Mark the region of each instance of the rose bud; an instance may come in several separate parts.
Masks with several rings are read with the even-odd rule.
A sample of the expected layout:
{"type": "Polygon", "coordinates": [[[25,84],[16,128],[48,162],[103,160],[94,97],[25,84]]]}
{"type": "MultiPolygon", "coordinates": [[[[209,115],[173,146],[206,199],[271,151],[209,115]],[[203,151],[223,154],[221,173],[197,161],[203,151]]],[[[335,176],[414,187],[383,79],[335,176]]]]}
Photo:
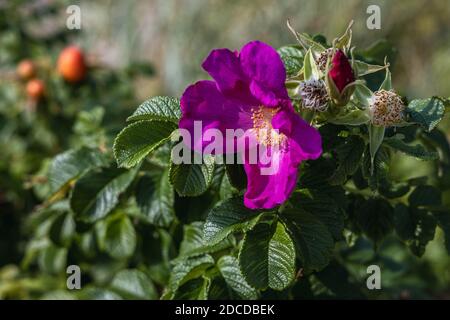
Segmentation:
{"type": "Polygon", "coordinates": [[[355,81],[354,73],[350,64],[347,58],[342,50],[337,50],[332,60],[332,67],[329,72],[330,77],[341,94],[347,85],[355,81]]]}
{"type": "Polygon", "coordinates": [[[374,125],[381,126],[392,126],[399,123],[403,120],[405,107],[400,97],[393,91],[379,90],[374,93],[372,98],[370,104],[369,108],[371,117],[371,121],[374,125]]]}

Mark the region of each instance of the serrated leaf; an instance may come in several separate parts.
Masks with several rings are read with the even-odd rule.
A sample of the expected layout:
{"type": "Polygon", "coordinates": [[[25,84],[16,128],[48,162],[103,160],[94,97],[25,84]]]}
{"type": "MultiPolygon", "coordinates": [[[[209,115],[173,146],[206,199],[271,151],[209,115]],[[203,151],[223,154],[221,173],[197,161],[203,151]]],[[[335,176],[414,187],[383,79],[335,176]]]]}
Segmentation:
{"type": "Polygon", "coordinates": [[[177,127],[175,123],[157,120],[141,120],[127,126],[118,134],[115,140],[113,148],[116,160],[119,167],[123,167],[130,168],[136,165],[151,152],[169,139],[171,134],[177,127]]]}
{"type": "Polygon", "coordinates": [[[290,199],[290,203],[292,203],[295,209],[306,211],[317,218],[325,225],[336,240],[342,239],[342,234],[344,227],[345,214],[343,210],[335,200],[327,194],[311,190],[304,189],[302,190],[296,190],[290,199]]]}
{"type": "Polygon", "coordinates": [[[153,300],[158,298],[157,292],[153,284],[147,275],[141,271],[134,269],[125,269],[127,270],[122,270],[115,275],[110,285],[110,288],[124,298],[129,299],[153,299],[153,300]]]}
{"type": "Polygon", "coordinates": [[[295,274],[295,248],[292,240],[281,223],[272,221],[265,221],[259,223],[251,230],[247,232],[241,249],[239,255],[239,264],[243,274],[248,283],[258,289],[264,289],[268,287],[277,290],[283,290],[293,281],[295,274]]]}
{"type": "Polygon", "coordinates": [[[408,207],[402,204],[398,204],[395,209],[395,228],[396,232],[401,239],[406,242],[411,251],[417,256],[421,256],[424,254],[426,246],[434,237],[436,226],[436,220],[432,213],[425,210],[419,209],[412,207],[408,207]]]}
{"type": "Polygon", "coordinates": [[[112,168],[92,169],[76,182],[70,200],[70,205],[77,217],[88,222],[93,222],[106,216],[118,203],[120,193],[124,192],[133,180],[137,172],[136,169],[130,170],[122,169],[111,167],[112,168]]]}
{"type": "Polygon", "coordinates": [[[222,256],[218,261],[217,265],[222,275],[225,280],[227,285],[243,299],[247,299],[252,300],[257,299],[259,295],[257,290],[250,286],[246,281],[239,267],[239,262],[235,257],[229,256],[222,256]]]}
{"type": "Polygon", "coordinates": [[[361,230],[371,239],[377,244],[382,240],[393,230],[394,222],[394,211],[390,203],[383,199],[379,198],[373,198],[366,200],[362,200],[356,204],[356,221],[361,230]]]}
{"type": "Polygon", "coordinates": [[[67,151],[58,155],[53,159],[49,169],[48,175],[51,192],[53,194],[64,188],[69,183],[80,176],[91,168],[103,166],[107,164],[105,156],[97,150],[86,148],[79,148],[81,149],[67,151]]]}
{"type": "Polygon", "coordinates": [[[180,100],[175,98],[162,96],[158,96],[149,99],[142,103],[131,116],[127,118],[127,121],[152,120],[159,120],[170,121],[177,124],[181,116],[180,100]]]}
{"type": "Polygon", "coordinates": [[[203,236],[204,222],[195,222],[190,224],[183,227],[184,233],[183,241],[181,243],[179,251],[179,256],[176,260],[186,259],[185,258],[207,253],[212,253],[220,251],[230,247],[232,244],[228,239],[224,239],[218,243],[214,243],[207,241],[203,240],[203,236]]]}
{"type": "Polygon", "coordinates": [[[445,112],[445,107],[443,103],[440,99],[434,97],[427,99],[420,99],[412,100],[408,105],[406,109],[406,113],[410,116],[408,122],[418,123],[423,129],[429,132],[436,127],[443,117],[445,112]]]}
{"type": "Polygon", "coordinates": [[[208,298],[209,289],[211,282],[210,278],[204,277],[194,279],[190,280],[178,288],[176,293],[172,299],[179,300],[207,300],[208,298]]]}
{"type": "Polygon", "coordinates": [[[206,219],[204,227],[204,240],[209,243],[216,244],[233,232],[250,230],[256,223],[261,213],[260,211],[251,210],[244,206],[242,197],[227,199],[211,210],[206,219]]]}
{"type": "Polygon", "coordinates": [[[176,294],[178,288],[188,281],[196,278],[202,275],[206,269],[214,265],[214,259],[209,255],[202,256],[191,258],[184,260],[175,265],[171,273],[169,282],[168,286],[169,292],[169,296],[176,294]]]}
{"type": "Polygon", "coordinates": [[[136,200],[139,208],[146,221],[157,226],[166,227],[170,225],[175,217],[174,208],[174,197],[173,190],[169,182],[168,170],[164,170],[161,174],[152,175],[145,175],[140,178],[136,188],[136,200]]]}
{"type": "Polygon", "coordinates": [[[294,45],[284,46],[278,49],[277,51],[281,58],[284,64],[286,71],[288,77],[292,77],[298,75],[303,65],[303,54],[301,50],[300,46],[294,45]]]}
{"type": "Polygon", "coordinates": [[[400,151],[405,154],[422,160],[435,160],[439,158],[439,154],[434,151],[428,151],[424,146],[419,144],[411,145],[407,144],[401,140],[394,138],[389,138],[384,140],[385,144],[394,149],[400,151]]]}
{"type": "Polygon", "coordinates": [[[345,183],[347,177],[353,175],[359,167],[365,148],[365,141],[357,136],[352,136],[345,140],[344,144],[338,146],[336,150],[338,161],[338,166],[336,170],[329,180],[332,185],[339,185],[345,183]]]}
{"type": "Polygon", "coordinates": [[[136,246],[137,241],[137,237],[136,232],[130,220],[127,216],[121,216],[106,222],[106,227],[103,239],[100,239],[100,243],[104,244],[102,249],[108,253],[112,257],[116,259],[124,259],[130,257],[134,253],[136,246]]]}
{"type": "Polygon", "coordinates": [[[202,164],[171,164],[169,173],[170,181],[180,196],[198,196],[205,192],[209,187],[213,178],[214,168],[214,159],[210,156],[205,156],[202,164]]]}
{"type": "Polygon", "coordinates": [[[311,214],[304,211],[293,209],[288,209],[283,212],[281,217],[285,222],[290,233],[291,233],[296,245],[298,256],[302,263],[304,269],[308,271],[314,270],[318,271],[324,268],[329,262],[333,251],[334,245],[333,238],[328,229],[320,220],[311,214]]]}

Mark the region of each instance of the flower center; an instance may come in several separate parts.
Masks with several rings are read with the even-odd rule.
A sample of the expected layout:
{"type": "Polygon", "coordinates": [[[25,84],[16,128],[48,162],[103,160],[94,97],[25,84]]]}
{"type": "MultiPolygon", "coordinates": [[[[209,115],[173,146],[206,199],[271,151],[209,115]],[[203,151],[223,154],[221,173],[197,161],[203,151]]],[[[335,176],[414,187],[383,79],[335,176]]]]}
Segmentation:
{"type": "Polygon", "coordinates": [[[265,146],[276,146],[281,145],[285,141],[286,137],[284,134],[278,132],[278,130],[274,129],[272,125],[272,118],[276,115],[280,108],[270,108],[263,106],[259,106],[259,107],[251,109],[252,114],[251,118],[253,122],[253,129],[256,135],[256,138],[259,143],[265,146]]]}

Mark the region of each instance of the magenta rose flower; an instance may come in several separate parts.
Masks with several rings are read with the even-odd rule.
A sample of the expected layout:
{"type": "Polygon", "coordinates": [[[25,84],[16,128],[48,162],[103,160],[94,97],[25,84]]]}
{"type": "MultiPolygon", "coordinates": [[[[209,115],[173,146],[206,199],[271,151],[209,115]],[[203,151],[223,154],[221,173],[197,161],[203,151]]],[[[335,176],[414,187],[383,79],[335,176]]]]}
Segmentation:
{"type": "Polygon", "coordinates": [[[355,80],[354,74],[351,66],[347,58],[342,50],[337,50],[333,57],[332,62],[332,67],[329,72],[331,78],[339,91],[342,92],[344,88],[355,80]]]}
{"type": "MultiPolygon", "coordinates": [[[[253,140],[257,145],[266,147],[271,157],[270,162],[266,163],[259,160],[253,163],[245,156],[244,165],[248,183],[243,203],[249,208],[272,208],[286,201],[294,189],[297,181],[298,167],[303,160],[318,158],[322,152],[321,137],[317,130],[300,118],[294,111],[285,86],[286,72],[280,57],[271,46],[255,40],[245,45],[239,53],[224,49],[213,50],[201,65],[215,81],[202,80],[188,87],[183,94],[181,100],[182,117],[179,123],[180,128],[188,130],[193,138],[192,147],[200,152],[211,142],[203,136],[196,138],[194,132],[194,121],[202,121],[202,133],[211,128],[218,129],[226,136],[226,129],[242,129],[248,134],[247,139],[253,140]],[[262,174],[262,169],[276,163],[277,170],[271,174],[262,174]]],[[[223,146],[227,145],[224,137],[223,146]]]]}

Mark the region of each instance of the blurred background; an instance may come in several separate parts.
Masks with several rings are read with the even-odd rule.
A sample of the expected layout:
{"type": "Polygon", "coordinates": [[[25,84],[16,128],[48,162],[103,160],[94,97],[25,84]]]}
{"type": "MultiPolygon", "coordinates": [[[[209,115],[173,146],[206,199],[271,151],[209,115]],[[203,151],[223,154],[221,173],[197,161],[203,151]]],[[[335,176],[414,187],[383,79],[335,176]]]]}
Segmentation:
{"type": "MultiPolygon", "coordinates": [[[[83,145],[110,146],[112,137],[122,128],[126,118],[143,100],[156,95],[180,96],[189,83],[208,77],[199,65],[213,48],[224,47],[237,50],[250,40],[260,40],[276,47],[296,42],[286,26],[288,18],[297,31],[324,35],[330,42],[344,32],[349,22],[354,19],[353,43],[361,53],[369,49],[375,57],[380,39],[393,47],[388,53],[395,90],[409,99],[434,96],[450,97],[450,1],[444,0],[387,1],[337,0],[251,0],[111,0],[87,1],[45,0],[25,1],[0,0],[0,297],[11,288],[2,284],[2,278],[13,277],[18,271],[12,267],[1,271],[2,266],[22,263],[28,235],[23,220],[49,193],[40,183],[51,157],[70,147],[83,145]],[[78,85],[67,85],[54,71],[58,55],[69,44],[77,44],[84,52],[91,69],[85,81],[78,85]],[[17,80],[14,74],[17,66],[24,59],[33,59],[47,87],[46,101],[31,101],[25,95],[25,83],[17,80]],[[69,30],[65,27],[67,18],[66,7],[76,4],[81,8],[81,30],[69,30]],[[381,10],[381,30],[367,30],[366,21],[370,14],[366,13],[368,5],[378,5],[381,10]]],[[[410,256],[404,259],[410,264],[419,263],[406,271],[415,276],[425,271],[425,277],[401,278],[409,285],[427,289],[427,281],[448,291],[450,284],[450,262],[443,247],[443,235],[439,232],[421,260],[410,256]]],[[[398,180],[425,175],[432,169],[425,163],[399,156],[392,171],[398,180]]],[[[448,112],[440,126],[450,139],[450,119],[448,112]]],[[[396,275],[400,274],[394,265],[393,287],[398,286],[396,275]]],[[[448,205],[450,197],[447,191],[446,200],[448,205]]]]}
{"type": "Polygon", "coordinates": [[[199,66],[212,48],[223,47],[238,49],[250,40],[259,39],[276,47],[296,41],[286,27],[286,19],[290,19],[296,30],[313,34],[321,33],[331,40],[343,32],[350,20],[354,20],[353,44],[360,49],[367,48],[377,40],[384,38],[396,45],[394,80],[396,88],[408,97],[415,98],[434,94],[446,96],[450,91],[450,3],[444,0],[384,1],[344,0],[340,1],[326,0],[309,1],[295,0],[272,1],[268,0],[241,1],[237,0],[221,1],[186,0],[112,1],[81,1],[82,19],[82,44],[96,52],[111,65],[122,66],[135,59],[145,59],[158,66],[153,88],[148,86],[146,94],[151,94],[151,89],[179,96],[188,83],[206,76],[199,66]],[[381,12],[381,30],[367,30],[366,20],[370,16],[366,12],[368,5],[379,5],[381,12]]]}

